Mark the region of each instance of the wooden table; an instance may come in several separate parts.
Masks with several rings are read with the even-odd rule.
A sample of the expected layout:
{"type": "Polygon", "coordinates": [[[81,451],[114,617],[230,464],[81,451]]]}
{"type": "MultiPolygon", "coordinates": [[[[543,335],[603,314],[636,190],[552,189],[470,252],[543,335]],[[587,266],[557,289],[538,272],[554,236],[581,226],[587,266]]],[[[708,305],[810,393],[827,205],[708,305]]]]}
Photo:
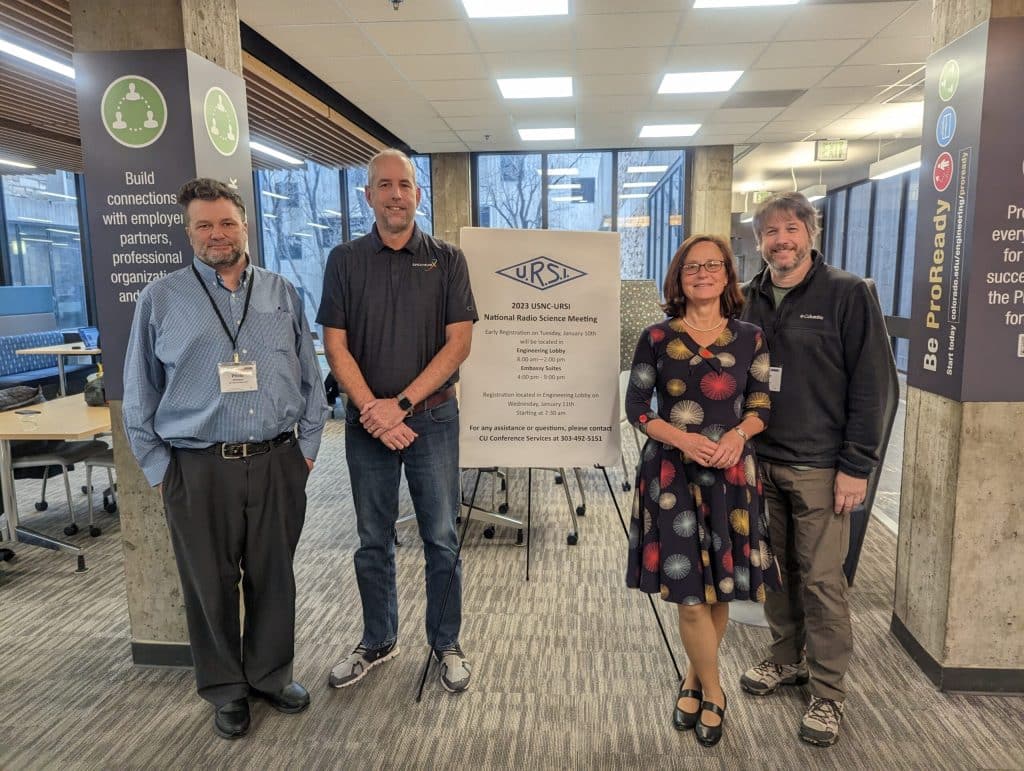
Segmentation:
{"type": "Polygon", "coordinates": [[[108,407],[91,407],[85,403],[83,395],[79,394],[33,405],[25,409],[39,410],[34,427],[28,427],[14,410],[0,412],[0,482],[3,488],[3,501],[7,524],[6,536],[8,540],[81,555],[80,548],[64,541],[50,537],[19,525],[17,502],[10,444],[11,440],[92,440],[96,435],[110,431],[110,413],[108,407]]]}
{"type": "Polygon", "coordinates": [[[16,350],[16,354],[23,355],[51,355],[56,356],[58,369],[60,395],[64,396],[67,392],[66,388],[65,367],[64,358],[70,356],[96,356],[101,355],[101,348],[87,348],[84,343],[64,343],[16,350]]]}

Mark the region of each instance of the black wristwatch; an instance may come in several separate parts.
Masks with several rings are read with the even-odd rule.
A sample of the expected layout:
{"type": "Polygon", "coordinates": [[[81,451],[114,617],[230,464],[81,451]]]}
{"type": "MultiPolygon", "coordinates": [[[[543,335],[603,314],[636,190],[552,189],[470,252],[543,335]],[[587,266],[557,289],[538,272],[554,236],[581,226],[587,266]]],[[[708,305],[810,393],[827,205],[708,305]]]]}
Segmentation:
{"type": "Polygon", "coordinates": [[[396,398],[399,407],[408,415],[412,413],[413,408],[413,404],[404,393],[400,393],[396,398]]]}

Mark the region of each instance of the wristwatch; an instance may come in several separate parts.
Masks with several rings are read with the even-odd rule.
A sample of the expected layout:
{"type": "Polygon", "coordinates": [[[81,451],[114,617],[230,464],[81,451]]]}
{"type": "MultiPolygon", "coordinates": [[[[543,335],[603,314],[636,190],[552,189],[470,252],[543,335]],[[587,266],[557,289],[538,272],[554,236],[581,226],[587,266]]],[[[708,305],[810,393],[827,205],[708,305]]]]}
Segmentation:
{"type": "Polygon", "coordinates": [[[747,433],[738,426],[733,428],[733,430],[740,435],[742,439],[746,442],[750,440],[750,438],[747,433]]]}
{"type": "Polygon", "coordinates": [[[401,393],[396,397],[398,405],[407,415],[411,415],[413,410],[413,404],[410,400],[404,393],[401,393]]]}

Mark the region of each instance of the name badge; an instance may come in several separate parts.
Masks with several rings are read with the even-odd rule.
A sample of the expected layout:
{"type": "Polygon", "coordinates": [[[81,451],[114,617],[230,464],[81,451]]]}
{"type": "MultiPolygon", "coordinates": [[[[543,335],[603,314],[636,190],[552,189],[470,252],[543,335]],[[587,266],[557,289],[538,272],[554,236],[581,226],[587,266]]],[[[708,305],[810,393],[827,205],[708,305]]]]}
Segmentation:
{"type": "Polygon", "coordinates": [[[782,371],[782,367],[778,366],[771,366],[769,374],[769,391],[774,392],[779,392],[781,389],[782,371]]]}
{"type": "Polygon", "coordinates": [[[223,393],[257,391],[257,375],[255,362],[226,362],[218,364],[218,374],[220,385],[220,391],[223,393]]]}

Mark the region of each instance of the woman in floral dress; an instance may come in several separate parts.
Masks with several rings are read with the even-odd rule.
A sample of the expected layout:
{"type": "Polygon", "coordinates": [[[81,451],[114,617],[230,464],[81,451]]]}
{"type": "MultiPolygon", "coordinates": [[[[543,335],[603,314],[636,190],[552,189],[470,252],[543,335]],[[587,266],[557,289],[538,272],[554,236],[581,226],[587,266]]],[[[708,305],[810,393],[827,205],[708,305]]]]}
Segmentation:
{"type": "Polygon", "coordinates": [[[750,439],[765,428],[769,412],[769,355],[760,328],[736,319],[742,302],[733,256],[727,242],[715,236],[695,235],[684,241],[669,266],[664,285],[666,320],[644,330],[637,344],[626,401],[627,418],[649,438],[641,452],[630,527],[627,585],[678,604],[680,635],[690,663],[673,709],[673,724],[680,730],[695,728],[698,741],[709,747],[721,739],[726,703],[718,672],[718,651],[728,620],[728,602],[734,599],[764,601],[765,585],[777,590],[780,578],[768,541],[768,531],[756,458],[750,439]],[[657,392],[657,411],[652,410],[652,395],[657,392]]]}

